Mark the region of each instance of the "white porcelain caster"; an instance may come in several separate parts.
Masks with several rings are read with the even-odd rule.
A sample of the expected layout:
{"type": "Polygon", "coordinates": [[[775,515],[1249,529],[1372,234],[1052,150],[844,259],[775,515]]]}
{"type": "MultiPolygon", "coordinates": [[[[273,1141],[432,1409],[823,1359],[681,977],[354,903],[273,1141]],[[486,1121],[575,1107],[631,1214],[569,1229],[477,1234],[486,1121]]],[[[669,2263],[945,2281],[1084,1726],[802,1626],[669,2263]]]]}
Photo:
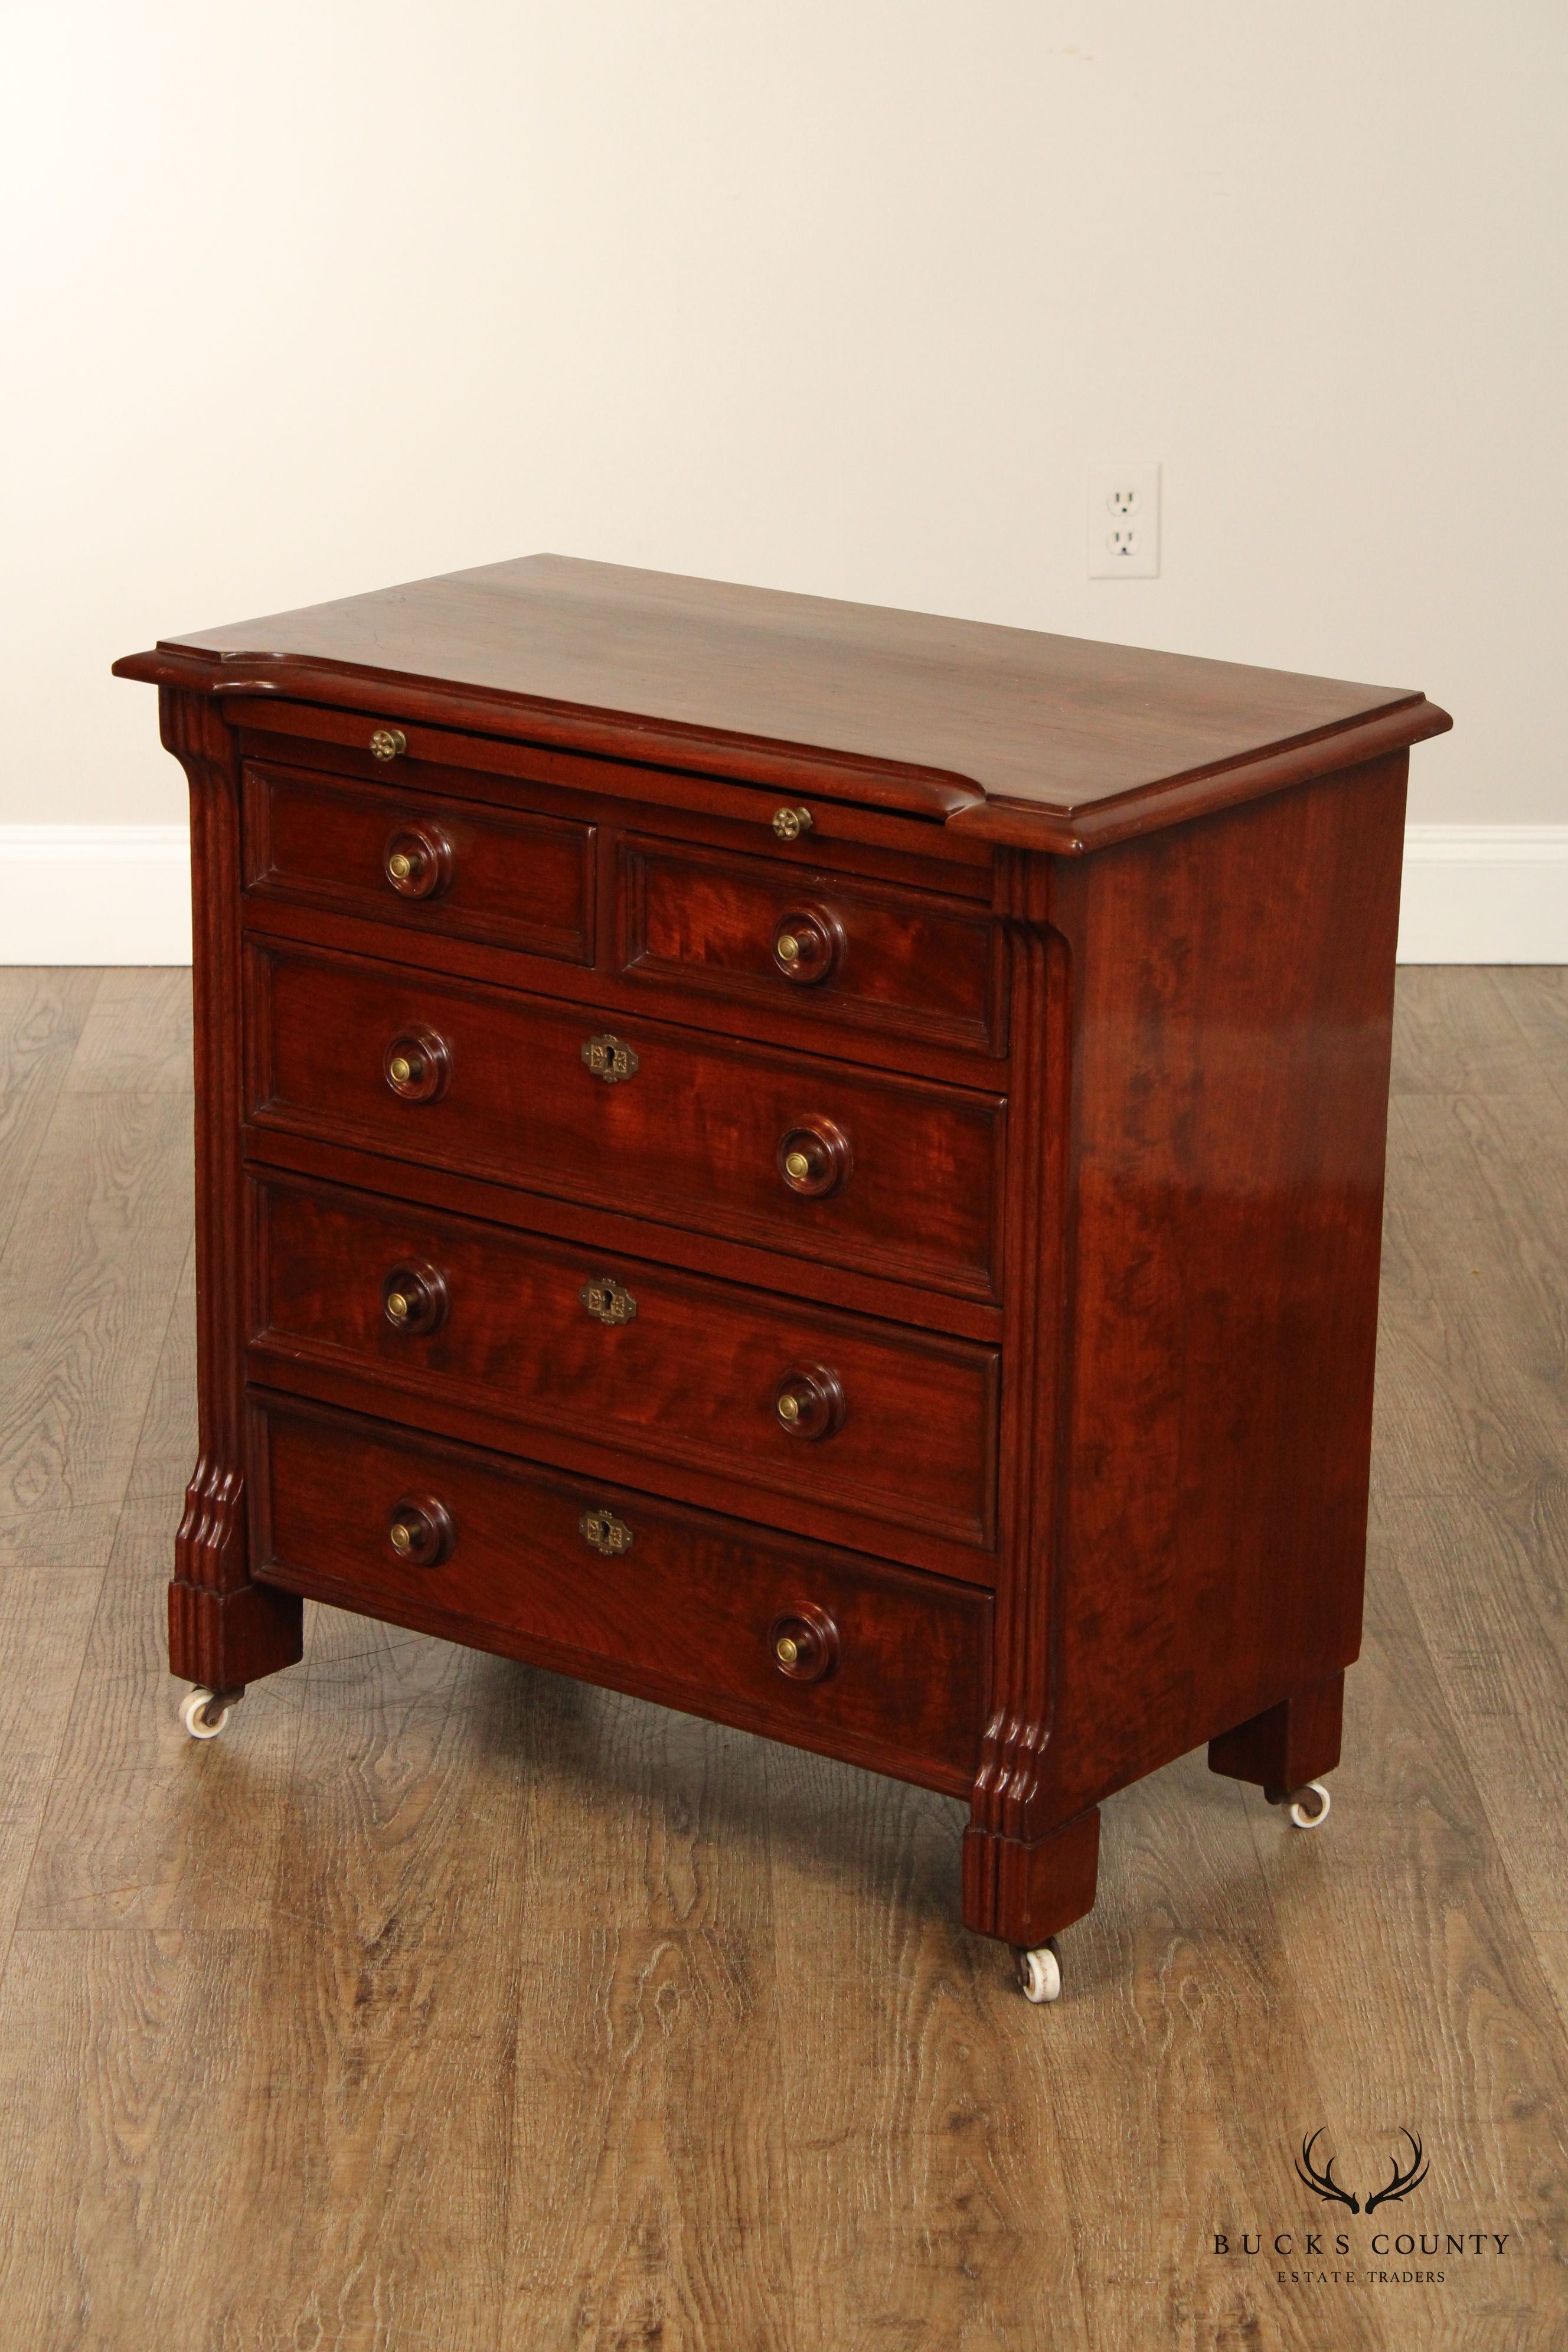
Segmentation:
{"type": "Polygon", "coordinates": [[[1287,1816],[1296,1827],[1305,1830],[1315,1829],[1321,1826],[1329,1815],[1331,1801],[1330,1790],[1322,1781],[1314,1781],[1297,1791],[1286,1802],[1287,1816]]]}
{"type": "Polygon", "coordinates": [[[1020,1990],[1030,2002],[1037,2004],[1055,2001],[1059,1997],[1062,1987],[1061,1969],[1054,1943],[1048,1942],[1037,1948],[1019,1948],[1015,1950],[1016,1980],[1020,1990]]]}
{"type": "Polygon", "coordinates": [[[204,1686],[196,1685],[190,1690],[181,1704],[179,1713],[183,1727],[190,1738],[205,1740],[217,1737],[227,1724],[233,1706],[240,1694],[234,1692],[216,1694],[204,1686]]]}

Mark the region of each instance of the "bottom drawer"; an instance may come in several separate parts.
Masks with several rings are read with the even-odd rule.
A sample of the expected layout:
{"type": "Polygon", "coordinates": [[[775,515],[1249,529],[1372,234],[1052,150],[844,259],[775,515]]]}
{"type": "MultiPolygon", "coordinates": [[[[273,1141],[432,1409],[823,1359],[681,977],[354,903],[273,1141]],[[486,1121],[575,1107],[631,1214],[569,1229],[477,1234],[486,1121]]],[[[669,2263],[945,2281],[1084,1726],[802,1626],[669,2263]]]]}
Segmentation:
{"type": "Polygon", "coordinates": [[[249,1438],[253,1571],[258,1578],[343,1607],[517,1656],[940,1789],[968,1794],[984,1725],[991,1599],[974,1589],[769,1534],[748,1526],[328,1410],[252,1392],[249,1438]]]}

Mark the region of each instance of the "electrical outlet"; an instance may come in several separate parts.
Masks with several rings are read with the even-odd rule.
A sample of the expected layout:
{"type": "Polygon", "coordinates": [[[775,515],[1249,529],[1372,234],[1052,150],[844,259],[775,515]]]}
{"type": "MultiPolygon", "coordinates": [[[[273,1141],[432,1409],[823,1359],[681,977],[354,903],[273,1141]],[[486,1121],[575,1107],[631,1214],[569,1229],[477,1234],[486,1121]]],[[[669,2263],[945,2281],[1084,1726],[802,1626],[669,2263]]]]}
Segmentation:
{"type": "Polygon", "coordinates": [[[1098,465],[1089,470],[1088,491],[1088,576],[1093,578],[1157,578],[1160,571],[1160,465],[1152,461],[1098,465]]]}

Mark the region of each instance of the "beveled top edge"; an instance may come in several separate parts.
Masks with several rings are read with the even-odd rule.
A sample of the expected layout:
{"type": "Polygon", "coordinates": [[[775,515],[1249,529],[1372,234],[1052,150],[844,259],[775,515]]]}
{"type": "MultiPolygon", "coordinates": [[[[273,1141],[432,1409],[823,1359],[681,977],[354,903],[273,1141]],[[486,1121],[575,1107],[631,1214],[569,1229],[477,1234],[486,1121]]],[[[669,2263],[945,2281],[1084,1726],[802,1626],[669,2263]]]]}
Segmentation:
{"type": "Polygon", "coordinates": [[[171,640],[116,666],[117,674],[209,692],[258,691],[354,708],[880,805],[989,832],[982,804],[1047,847],[1089,846],[1088,834],[1145,829],[1170,796],[1192,815],[1193,787],[1207,776],[1228,778],[1225,798],[1245,797],[1245,777],[1317,745],[1334,748],[1315,768],[1352,764],[1363,730],[1387,748],[1440,731],[1451,722],[1419,694],[969,622],[545,556],[481,568],[171,640]]]}

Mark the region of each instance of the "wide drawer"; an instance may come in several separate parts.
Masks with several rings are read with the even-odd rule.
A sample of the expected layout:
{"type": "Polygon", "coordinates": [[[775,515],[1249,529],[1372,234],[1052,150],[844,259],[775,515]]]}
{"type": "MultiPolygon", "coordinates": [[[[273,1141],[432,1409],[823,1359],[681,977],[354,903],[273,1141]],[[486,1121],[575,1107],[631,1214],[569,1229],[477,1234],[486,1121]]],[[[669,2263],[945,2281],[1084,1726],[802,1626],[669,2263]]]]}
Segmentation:
{"type": "Polygon", "coordinates": [[[797,1526],[789,1507],[854,1512],[864,1518],[984,1548],[994,1543],[998,1357],[993,1349],[559,1244],[324,1185],[274,1178],[254,1182],[252,1370],[268,1382],[289,1384],[299,1363],[356,1368],[416,1401],[440,1399],[515,1424],[531,1452],[552,1434],[586,1442],[597,1456],[687,1465],[721,1476],[742,1515],[797,1526]]]}
{"type": "Polygon", "coordinates": [[[1000,930],[974,903],[764,857],[727,856],[700,846],[633,836],[619,844],[619,960],[628,976],[778,1008],[794,1015],[814,1010],[825,1019],[996,1053],[1004,1042],[1005,967],[1000,930]]]}
{"type": "Polygon", "coordinates": [[[999,1097],[877,1074],[639,1020],[605,1024],[602,1015],[550,1000],[416,974],[400,967],[252,939],[247,950],[247,1099],[254,1121],[816,1259],[984,1298],[997,1295],[1004,1105],[999,1097]]]}
{"type": "Polygon", "coordinates": [[[967,1793],[984,1719],[990,1601],[977,1591],[810,1545],[782,1543],[753,1528],[392,1429],[276,1398],[252,1396],[248,1441],[252,1557],[257,1576],[333,1603],[515,1655],[948,1790],[967,1793]]]}
{"type": "Polygon", "coordinates": [[[582,964],[593,961],[595,828],[545,815],[505,812],[423,791],[409,793],[247,762],[244,792],[246,887],[251,892],[582,964]]]}

